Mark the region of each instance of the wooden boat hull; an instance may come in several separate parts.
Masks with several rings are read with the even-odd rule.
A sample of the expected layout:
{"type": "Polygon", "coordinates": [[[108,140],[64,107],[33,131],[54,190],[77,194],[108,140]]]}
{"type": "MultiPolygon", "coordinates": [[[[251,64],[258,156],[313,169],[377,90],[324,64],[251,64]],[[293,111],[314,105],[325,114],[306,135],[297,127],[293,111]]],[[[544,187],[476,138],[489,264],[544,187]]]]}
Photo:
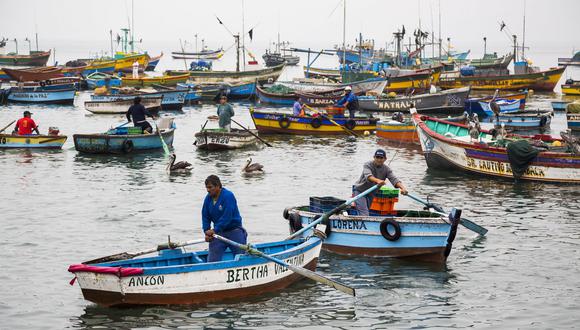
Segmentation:
{"type": "Polygon", "coordinates": [[[229,99],[245,99],[254,97],[256,94],[256,89],[257,85],[256,82],[248,82],[250,83],[245,83],[233,84],[228,87],[227,95],[229,99]]]}
{"type": "Polygon", "coordinates": [[[115,60],[115,64],[114,71],[117,72],[121,71],[122,72],[128,72],[128,73],[132,72],[132,67],[134,62],[138,62],[140,71],[143,71],[148,65],[150,57],[148,54],[135,54],[133,55],[116,55],[115,60]]]}
{"type": "Polygon", "coordinates": [[[47,68],[19,69],[3,68],[4,73],[14,80],[19,81],[37,81],[50,80],[48,79],[63,77],[64,75],[61,68],[53,67],[48,67],[47,68]]]}
{"type": "MultiPolygon", "coordinates": [[[[269,80],[276,81],[282,72],[286,64],[284,64],[277,66],[258,70],[237,72],[233,71],[188,71],[190,75],[190,81],[200,83],[219,83],[224,82],[229,83],[252,82],[258,82],[258,84],[263,84],[268,82],[269,80]]],[[[167,74],[172,75],[182,74],[185,71],[168,71],[167,74]]]]}
{"type": "MultiPolygon", "coordinates": [[[[332,106],[336,104],[344,95],[344,90],[340,89],[333,93],[329,92],[325,92],[324,94],[314,94],[297,92],[296,94],[299,98],[300,103],[312,107],[323,107],[332,106]]],[[[359,99],[359,105],[360,103],[360,98],[359,99]]]]}
{"type": "MultiPolygon", "coordinates": [[[[224,150],[239,149],[254,145],[255,145],[258,140],[257,138],[243,130],[233,129],[230,133],[222,130],[208,129],[195,133],[196,145],[198,149],[205,150],[224,150]]],[[[252,130],[253,133],[257,135],[258,131],[256,130],[252,130]]]]}
{"type": "MultiPolygon", "coordinates": [[[[73,138],[76,150],[83,153],[100,154],[128,154],[138,152],[153,150],[159,150],[163,148],[159,134],[152,134],[125,135],[91,134],[74,134],[73,138]]],[[[161,134],[167,146],[171,147],[173,142],[174,134],[174,129],[169,129],[161,132],[161,134]]]]}
{"type": "MultiPolygon", "coordinates": [[[[377,257],[394,257],[441,263],[445,262],[447,258],[445,252],[452,226],[446,218],[426,211],[397,211],[397,215],[382,216],[332,215],[329,220],[330,231],[326,231],[328,237],[323,241],[322,250],[347,255],[377,257]],[[396,222],[400,228],[400,237],[395,240],[386,239],[381,233],[381,223],[387,219],[396,222]]],[[[299,215],[301,225],[305,226],[322,214],[308,211],[308,206],[290,209],[289,213],[299,215]]],[[[294,231],[295,225],[289,222],[290,232],[294,231]]],[[[305,232],[307,236],[311,230],[305,232]]]]}
{"type": "Polygon", "coordinates": [[[568,95],[580,95],[580,85],[563,85],[561,86],[562,92],[563,94],[568,95]]]}
{"type": "Polygon", "coordinates": [[[553,115],[552,111],[520,111],[514,112],[501,114],[493,121],[499,120],[499,124],[504,123],[505,127],[515,130],[522,129],[539,129],[544,128],[549,126],[551,122],[551,118],[553,115]]]}
{"type": "Polygon", "coordinates": [[[186,73],[187,74],[173,76],[165,75],[161,77],[143,77],[139,78],[123,77],[122,80],[122,86],[134,86],[141,87],[158,85],[169,86],[175,86],[179,83],[183,83],[187,81],[190,75],[186,73]]]}
{"type": "MultiPolygon", "coordinates": [[[[349,135],[344,129],[337,126],[332,123],[327,119],[321,118],[316,119],[311,117],[300,117],[282,113],[266,112],[251,111],[251,116],[256,128],[260,133],[269,134],[290,134],[313,135],[349,135]],[[315,127],[317,122],[321,123],[319,127],[315,127]]],[[[376,128],[377,118],[359,117],[352,119],[345,117],[334,117],[333,120],[340,125],[348,127],[348,126],[355,125],[351,130],[362,133],[365,131],[373,132],[376,128]]]]}
{"type": "MultiPolygon", "coordinates": [[[[479,115],[485,116],[486,114],[481,106],[480,101],[484,101],[488,102],[492,100],[494,96],[485,96],[487,97],[475,98],[468,98],[465,102],[465,110],[469,113],[476,113],[479,115]]],[[[525,106],[528,93],[527,91],[522,92],[504,95],[499,95],[500,98],[508,100],[520,100],[520,110],[523,110],[525,106]]]]}
{"type": "Polygon", "coordinates": [[[177,59],[207,59],[209,60],[214,59],[218,59],[222,57],[224,53],[223,49],[220,49],[215,51],[201,52],[196,52],[198,53],[193,52],[187,53],[189,52],[172,52],[172,58],[177,59]]]}
{"type": "MultiPolygon", "coordinates": [[[[496,99],[495,101],[498,106],[500,110],[500,114],[503,113],[511,113],[516,112],[522,109],[521,100],[510,100],[502,99],[498,100],[496,99]]],[[[480,106],[486,116],[492,116],[495,114],[491,108],[491,101],[485,100],[487,101],[480,101],[480,106]]]]}
{"type": "Polygon", "coordinates": [[[73,104],[76,91],[74,89],[68,90],[39,91],[38,91],[11,89],[8,95],[8,101],[16,103],[33,103],[56,104],[73,104]]]}
{"type": "MultiPolygon", "coordinates": [[[[68,270],[74,272],[85,299],[106,307],[116,306],[147,305],[203,304],[234,299],[241,299],[281,290],[304,278],[266,259],[250,255],[238,255],[234,260],[228,252],[223,261],[207,263],[207,251],[186,253],[180,249],[162,250],[158,257],[136,259],[104,264],[95,264],[93,269],[84,271],[84,265],[73,265],[68,270]],[[94,272],[101,267],[116,267],[134,270],[135,275],[119,276],[115,274],[94,272]],[[142,259],[159,267],[143,267],[143,263],[139,264],[142,259]],[[186,264],[183,260],[188,260],[186,264]]],[[[311,238],[307,240],[297,240],[257,244],[256,249],[269,249],[272,256],[294,265],[315,270],[321,249],[321,239],[311,238]]]]}
{"type": "Polygon", "coordinates": [[[387,77],[388,84],[385,87],[384,92],[388,93],[391,92],[399,93],[408,92],[413,90],[417,93],[421,93],[430,90],[431,84],[434,80],[433,73],[427,72],[421,72],[423,73],[418,73],[393,77],[387,77]]]}
{"type": "Polygon", "coordinates": [[[553,111],[565,111],[566,109],[567,104],[571,103],[568,101],[552,101],[551,103],[553,111]]]}
{"type": "MultiPolygon", "coordinates": [[[[414,115],[413,120],[417,126],[419,139],[427,165],[431,168],[454,170],[458,169],[470,173],[510,179],[514,178],[505,147],[490,146],[491,134],[484,132],[479,136],[488,143],[470,142],[467,130],[467,126],[424,116],[414,115]],[[451,136],[445,136],[446,132],[450,132],[451,136]]],[[[554,151],[539,152],[537,157],[533,160],[521,179],[526,180],[565,183],[580,183],[580,155],[554,151]]]]}
{"type": "Polygon", "coordinates": [[[359,106],[361,110],[377,112],[408,112],[413,105],[419,113],[432,113],[447,114],[460,113],[464,112],[465,102],[470,92],[470,87],[464,87],[462,88],[449,90],[431,94],[425,94],[415,95],[408,97],[384,98],[373,99],[369,98],[359,98],[359,106]]]}
{"type": "Polygon", "coordinates": [[[28,148],[37,149],[61,149],[63,144],[67,141],[67,136],[43,135],[20,135],[4,134],[0,134],[0,149],[28,148]]]}
{"type": "Polygon", "coordinates": [[[106,86],[106,80],[108,77],[109,81],[108,83],[110,87],[120,87],[122,83],[120,78],[106,74],[94,73],[92,73],[85,78],[85,80],[89,89],[93,89],[106,86]]]}
{"type": "Polygon", "coordinates": [[[27,82],[22,82],[18,83],[22,90],[30,91],[46,91],[69,90],[73,89],[77,91],[81,80],[79,77],[65,77],[61,78],[55,78],[43,81],[27,82]]]}
{"type": "Polygon", "coordinates": [[[531,89],[538,91],[552,91],[558,82],[565,68],[560,67],[535,73],[518,74],[498,76],[477,76],[457,77],[442,75],[439,82],[439,86],[444,89],[457,88],[466,86],[470,86],[474,90],[488,90],[495,91],[496,89],[503,90],[508,90],[531,89]]]}
{"type": "Polygon", "coordinates": [[[0,65],[19,66],[45,66],[49,59],[52,51],[41,52],[43,51],[37,52],[32,51],[30,55],[0,55],[0,65]]]}
{"type": "Polygon", "coordinates": [[[146,66],[145,71],[155,71],[155,69],[163,55],[163,53],[159,54],[161,55],[155,57],[151,57],[148,62],[148,65],[146,66]]]}
{"type": "Polygon", "coordinates": [[[336,69],[330,69],[318,68],[303,66],[304,76],[307,78],[318,78],[322,79],[326,78],[332,81],[340,81],[341,77],[340,70],[336,69]]]}
{"type": "Polygon", "coordinates": [[[150,98],[162,98],[161,105],[161,110],[181,110],[185,102],[185,99],[188,92],[184,90],[171,90],[167,91],[162,91],[149,93],[129,94],[119,94],[99,95],[91,94],[91,101],[104,101],[127,100],[134,100],[134,98],[138,96],[143,99],[150,98]]]}
{"type": "Polygon", "coordinates": [[[381,138],[388,140],[401,142],[412,143],[419,143],[417,132],[413,123],[408,121],[402,123],[397,121],[390,120],[392,121],[379,121],[377,124],[376,135],[381,138]]]}
{"type": "Polygon", "coordinates": [[[567,120],[567,124],[568,128],[574,131],[580,131],[580,113],[568,113],[567,115],[566,113],[567,120]]]}
{"type": "Polygon", "coordinates": [[[365,80],[359,81],[348,84],[342,84],[330,83],[320,84],[304,83],[285,81],[287,82],[278,82],[278,84],[302,93],[317,93],[333,91],[340,89],[343,89],[348,86],[351,86],[352,92],[358,95],[369,93],[381,94],[386,87],[388,81],[383,78],[372,78],[365,80]]]}
{"type": "Polygon", "coordinates": [[[275,104],[275,105],[292,106],[296,99],[296,94],[292,93],[290,94],[286,94],[272,93],[268,92],[259,86],[256,86],[256,94],[261,104],[262,103],[275,104]]]}
{"type": "MultiPolygon", "coordinates": [[[[86,110],[92,113],[97,114],[125,114],[128,110],[134,103],[134,99],[119,99],[121,100],[99,101],[86,101],[84,104],[86,110]]],[[[156,97],[154,98],[143,98],[141,103],[147,110],[151,111],[155,111],[161,109],[162,97],[156,97]]]]}

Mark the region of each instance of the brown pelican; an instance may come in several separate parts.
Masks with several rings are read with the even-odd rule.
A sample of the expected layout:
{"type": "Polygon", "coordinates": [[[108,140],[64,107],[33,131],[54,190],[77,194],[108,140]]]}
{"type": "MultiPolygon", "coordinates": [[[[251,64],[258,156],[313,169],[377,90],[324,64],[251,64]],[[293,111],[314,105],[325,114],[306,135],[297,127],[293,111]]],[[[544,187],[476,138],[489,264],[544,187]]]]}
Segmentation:
{"type": "Polygon", "coordinates": [[[246,162],[246,164],[242,169],[242,173],[246,174],[255,173],[263,173],[263,165],[262,165],[258,163],[253,163],[252,165],[252,158],[248,158],[246,162]]]}
{"type": "Polygon", "coordinates": [[[180,161],[176,163],[175,164],[176,156],[173,152],[170,156],[170,160],[168,165],[167,168],[167,172],[172,173],[190,173],[192,169],[192,165],[189,163],[185,161],[180,161]]]}

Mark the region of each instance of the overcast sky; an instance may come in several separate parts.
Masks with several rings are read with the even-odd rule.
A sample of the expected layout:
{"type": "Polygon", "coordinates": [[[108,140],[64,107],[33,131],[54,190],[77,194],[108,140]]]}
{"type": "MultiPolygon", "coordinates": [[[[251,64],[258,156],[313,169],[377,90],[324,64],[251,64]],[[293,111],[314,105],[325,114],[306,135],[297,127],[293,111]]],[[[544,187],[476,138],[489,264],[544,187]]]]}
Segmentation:
{"type": "MultiPolygon", "coordinates": [[[[276,39],[276,33],[280,31],[282,39],[291,41],[295,47],[329,48],[342,42],[343,9],[341,0],[294,0],[290,1],[270,0],[208,0],[204,1],[168,0],[134,0],[135,33],[137,38],[143,38],[143,49],[170,47],[165,52],[178,49],[180,38],[193,41],[195,32],[205,38],[211,47],[222,46],[226,49],[234,41],[215,18],[216,14],[232,32],[242,31],[242,5],[243,3],[246,30],[254,26],[254,42],[245,41],[260,56],[268,43],[276,39]]],[[[347,0],[346,35],[347,43],[353,44],[360,31],[365,38],[373,38],[381,47],[392,40],[392,33],[404,24],[408,33],[417,28],[420,19],[423,28],[438,31],[438,15],[440,2],[442,39],[450,37],[457,50],[471,49],[473,58],[483,53],[483,36],[488,38],[488,50],[504,53],[510,51],[510,41],[504,33],[499,31],[499,22],[504,21],[512,33],[522,35],[524,0],[488,0],[484,1],[428,0],[381,1],[377,0],[347,0]]],[[[69,52],[76,48],[95,52],[109,49],[109,30],[116,32],[127,25],[131,14],[131,0],[69,0],[57,1],[35,0],[0,0],[0,37],[19,38],[21,52],[29,47],[23,42],[26,37],[32,38],[37,29],[42,49],[60,47],[60,51],[69,52]]],[[[532,57],[536,55],[564,56],[580,48],[580,18],[580,0],[526,0],[526,44],[532,57]]],[[[9,51],[13,50],[13,44],[9,44],[9,51]]]]}

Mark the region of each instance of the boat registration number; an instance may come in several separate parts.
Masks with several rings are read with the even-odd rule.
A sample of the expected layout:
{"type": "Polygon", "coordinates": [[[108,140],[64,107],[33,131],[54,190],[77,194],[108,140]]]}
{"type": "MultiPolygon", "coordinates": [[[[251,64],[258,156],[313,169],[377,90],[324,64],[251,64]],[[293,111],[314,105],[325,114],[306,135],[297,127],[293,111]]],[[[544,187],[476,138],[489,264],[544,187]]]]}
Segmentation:
{"type": "Polygon", "coordinates": [[[230,138],[226,136],[222,137],[213,137],[210,139],[210,143],[227,144],[229,143],[230,138]]]}

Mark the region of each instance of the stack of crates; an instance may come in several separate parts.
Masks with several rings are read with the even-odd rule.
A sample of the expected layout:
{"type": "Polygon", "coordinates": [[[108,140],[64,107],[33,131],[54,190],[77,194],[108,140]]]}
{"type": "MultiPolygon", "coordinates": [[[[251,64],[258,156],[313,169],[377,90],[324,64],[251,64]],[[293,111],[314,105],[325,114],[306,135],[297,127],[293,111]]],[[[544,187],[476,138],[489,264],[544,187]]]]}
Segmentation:
{"type": "Polygon", "coordinates": [[[374,216],[396,215],[395,205],[398,201],[399,193],[399,189],[390,188],[385,186],[382,186],[375,195],[372,201],[371,205],[369,209],[369,215],[374,216]]]}
{"type": "Polygon", "coordinates": [[[347,201],[340,199],[334,197],[326,196],[324,197],[310,197],[309,211],[317,213],[325,213],[345,203],[347,201]]]}

